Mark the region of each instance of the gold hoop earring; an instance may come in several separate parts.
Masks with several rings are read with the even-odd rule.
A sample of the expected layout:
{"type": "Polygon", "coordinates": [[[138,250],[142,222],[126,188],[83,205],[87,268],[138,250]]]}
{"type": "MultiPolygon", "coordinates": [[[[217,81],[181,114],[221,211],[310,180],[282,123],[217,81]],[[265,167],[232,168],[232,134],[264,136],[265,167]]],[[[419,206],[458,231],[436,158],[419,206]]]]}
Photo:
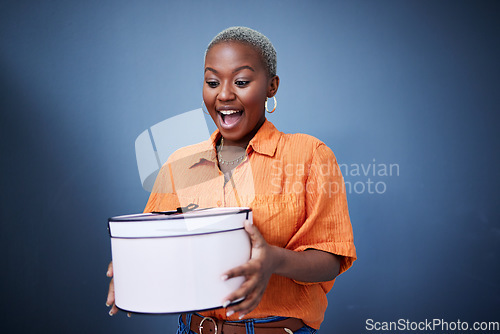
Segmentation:
{"type": "Polygon", "coordinates": [[[204,107],[204,103],[202,100],[201,108],[204,113],[210,116],[210,114],[206,111],[205,111],[203,107],[204,107]]]}
{"type": "Polygon", "coordinates": [[[269,112],[268,105],[268,98],[266,98],[265,104],[265,108],[268,113],[273,113],[276,109],[277,105],[277,101],[275,96],[273,96],[274,102],[274,108],[270,111],[269,112]]]}

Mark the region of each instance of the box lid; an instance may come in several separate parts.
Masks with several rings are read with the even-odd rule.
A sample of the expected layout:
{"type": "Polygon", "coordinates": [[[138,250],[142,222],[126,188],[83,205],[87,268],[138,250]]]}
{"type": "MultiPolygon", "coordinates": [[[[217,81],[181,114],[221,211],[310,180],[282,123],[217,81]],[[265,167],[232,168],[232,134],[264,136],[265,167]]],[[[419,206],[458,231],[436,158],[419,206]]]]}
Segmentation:
{"type": "Polygon", "coordinates": [[[251,209],[244,207],[226,207],[222,208],[217,208],[199,209],[183,213],[179,213],[176,211],[170,211],[159,213],[146,213],[125,215],[113,217],[108,219],[108,230],[112,238],[139,238],[162,237],[175,237],[202,234],[225,232],[244,228],[244,221],[251,218],[251,209]]]}

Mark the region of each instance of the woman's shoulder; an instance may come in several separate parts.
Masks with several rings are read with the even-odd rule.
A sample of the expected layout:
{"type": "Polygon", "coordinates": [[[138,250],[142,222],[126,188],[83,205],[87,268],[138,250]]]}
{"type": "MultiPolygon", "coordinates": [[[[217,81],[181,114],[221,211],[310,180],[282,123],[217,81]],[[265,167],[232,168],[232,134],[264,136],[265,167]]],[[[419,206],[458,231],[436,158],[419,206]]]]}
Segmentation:
{"type": "Polygon", "coordinates": [[[302,133],[282,133],[281,139],[278,146],[279,158],[287,163],[322,163],[328,161],[336,161],[334,153],[323,141],[311,135],[302,133]]]}
{"type": "Polygon", "coordinates": [[[302,154],[309,152],[313,153],[317,150],[327,149],[331,151],[329,147],[325,143],[319,139],[311,135],[302,133],[282,133],[282,146],[289,148],[293,148],[294,152],[302,154]]]}
{"type": "Polygon", "coordinates": [[[289,143],[296,144],[300,143],[301,146],[312,147],[317,147],[321,145],[326,145],[321,140],[311,135],[302,133],[282,133],[282,136],[285,141],[285,142],[289,143]]]}

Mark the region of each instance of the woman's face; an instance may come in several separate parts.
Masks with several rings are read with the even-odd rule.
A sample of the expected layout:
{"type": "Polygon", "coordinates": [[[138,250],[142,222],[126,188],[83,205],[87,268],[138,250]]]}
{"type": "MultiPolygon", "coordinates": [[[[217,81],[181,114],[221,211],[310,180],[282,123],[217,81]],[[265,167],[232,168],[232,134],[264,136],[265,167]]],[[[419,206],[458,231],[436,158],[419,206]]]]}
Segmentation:
{"type": "Polygon", "coordinates": [[[203,100],[214,122],[220,131],[227,144],[245,147],[258,130],[265,120],[265,101],[267,97],[272,97],[276,93],[279,83],[279,77],[269,78],[262,58],[258,51],[251,46],[240,42],[222,42],[212,47],[208,52],[205,59],[205,68],[203,92],[203,100]]]}

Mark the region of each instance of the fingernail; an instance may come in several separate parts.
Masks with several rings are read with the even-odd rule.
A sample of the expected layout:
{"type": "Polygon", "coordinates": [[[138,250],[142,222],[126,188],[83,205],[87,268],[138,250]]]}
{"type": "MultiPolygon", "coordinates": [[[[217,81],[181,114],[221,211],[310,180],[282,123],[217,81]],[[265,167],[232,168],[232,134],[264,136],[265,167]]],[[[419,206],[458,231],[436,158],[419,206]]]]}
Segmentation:
{"type": "Polygon", "coordinates": [[[107,271],[106,274],[107,277],[110,277],[110,271],[107,271]]]}
{"type": "Polygon", "coordinates": [[[109,315],[111,316],[115,315],[112,313],[112,310],[110,310],[109,315]]]}
{"type": "Polygon", "coordinates": [[[127,313],[127,317],[130,318],[131,318],[131,313],[127,313]]]}
{"type": "Polygon", "coordinates": [[[111,305],[106,302],[106,307],[110,307],[111,305]]]}
{"type": "Polygon", "coordinates": [[[221,278],[222,281],[226,281],[228,279],[228,275],[222,275],[221,278]]]}
{"type": "Polygon", "coordinates": [[[229,302],[231,301],[227,300],[223,302],[222,307],[225,308],[231,303],[229,302]]]}
{"type": "Polygon", "coordinates": [[[231,310],[227,312],[226,315],[228,317],[229,317],[234,314],[234,311],[231,310]]]}
{"type": "Polygon", "coordinates": [[[243,318],[245,315],[246,314],[242,314],[239,316],[239,320],[243,319],[243,318]]]}

